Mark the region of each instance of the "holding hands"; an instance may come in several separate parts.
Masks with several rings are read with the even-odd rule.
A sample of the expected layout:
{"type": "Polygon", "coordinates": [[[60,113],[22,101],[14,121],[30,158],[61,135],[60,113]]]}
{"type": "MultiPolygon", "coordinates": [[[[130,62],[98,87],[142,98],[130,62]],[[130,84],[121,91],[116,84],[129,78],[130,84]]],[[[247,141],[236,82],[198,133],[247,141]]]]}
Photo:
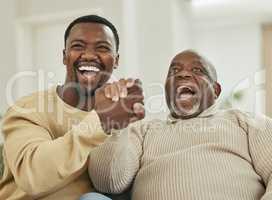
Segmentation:
{"type": "Polygon", "coordinates": [[[143,103],[144,98],[141,83],[139,79],[120,79],[119,81],[111,83],[106,84],[102,87],[97,90],[95,94],[95,106],[94,108],[98,114],[102,124],[102,126],[105,132],[109,132],[112,129],[121,129],[127,127],[131,123],[143,119],[145,116],[145,111],[143,103]]]}

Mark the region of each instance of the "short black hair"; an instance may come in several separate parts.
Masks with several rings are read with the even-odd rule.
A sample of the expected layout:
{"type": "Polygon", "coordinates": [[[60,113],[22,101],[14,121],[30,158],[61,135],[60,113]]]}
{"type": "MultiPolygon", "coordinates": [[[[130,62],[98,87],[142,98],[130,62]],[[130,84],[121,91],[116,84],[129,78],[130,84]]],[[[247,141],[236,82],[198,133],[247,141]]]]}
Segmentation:
{"type": "Polygon", "coordinates": [[[65,32],[64,37],[64,43],[66,47],[66,42],[72,28],[74,26],[77,24],[82,23],[99,23],[108,26],[112,31],[115,39],[116,45],[116,49],[118,52],[119,48],[119,38],[117,30],[113,24],[111,22],[104,18],[100,16],[96,15],[85,15],[87,16],[82,16],[76,19],[70,23],[65,32]]]}

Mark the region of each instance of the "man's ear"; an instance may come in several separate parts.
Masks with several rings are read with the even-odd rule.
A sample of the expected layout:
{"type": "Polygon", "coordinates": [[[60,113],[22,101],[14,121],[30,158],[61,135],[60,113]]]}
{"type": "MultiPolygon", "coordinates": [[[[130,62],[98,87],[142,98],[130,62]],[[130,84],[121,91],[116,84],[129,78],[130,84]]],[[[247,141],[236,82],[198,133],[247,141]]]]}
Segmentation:
{"type": "Polygon", "coordinates": [[[66,65],[67,63],[67,59],[65,49],[63,49],[63,64],[66,65]]]}
{"type": "Polygon", "coordinates": [[[213,84],[215,95],[216,100],[219,96],[221,92],[221,85],[217,82],[216,82],[213,84]]]}
{"type": "Polygon", "coordinates": [[[115,69],[117,69],[119,65],[119,55],[118,52],[115,59],[114,68],[115,69]]]}

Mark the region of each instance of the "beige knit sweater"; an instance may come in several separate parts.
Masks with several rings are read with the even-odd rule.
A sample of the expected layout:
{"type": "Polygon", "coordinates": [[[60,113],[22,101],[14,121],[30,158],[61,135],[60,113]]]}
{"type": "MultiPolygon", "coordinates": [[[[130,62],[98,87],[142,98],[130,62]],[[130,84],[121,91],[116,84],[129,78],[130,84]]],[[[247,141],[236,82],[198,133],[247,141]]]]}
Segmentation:
{"type": "Polygon", "coordinates": [[[3,124],[3,131],[5,140],[4,145],[4,174],[0,182],[0,200],[30,200],[34,199],[53,200],[76,200],[83,194],[93,190],[87,171],[87,162],[90,151],[99,144],[103,142],[106,137],[101,127],[99,119],[95,112],[85,112],[72,107],[66,104],[57,96],[55,86],[48,91],[39,92],[19,100],[14,106],[10,108],[5,116],[3,124]]]}
{"type": "Polygon", "coordinates": [[[219,111],[213,106],[198,117],[186,120],[153,121],[149,123],[136,123],[119,133],[115,133],[103,144],[93,150],[90,155],[89,166],[89,173],[96,188],[103,192],[110,193],[120,193],[127,189],[133,182],[132,191],[132,200],[248,200],[272,200],[272,194],[272,120],[263,116],[256,117],[247,115],[237,110],[219,111]]]}

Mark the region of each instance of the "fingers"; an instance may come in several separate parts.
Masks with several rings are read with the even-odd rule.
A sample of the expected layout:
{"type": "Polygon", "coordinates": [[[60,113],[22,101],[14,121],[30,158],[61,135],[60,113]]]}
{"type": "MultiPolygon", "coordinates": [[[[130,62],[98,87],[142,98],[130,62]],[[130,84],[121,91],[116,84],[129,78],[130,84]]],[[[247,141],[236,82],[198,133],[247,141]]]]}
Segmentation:
{"type": "Polygon", "coordinates": [[[121,98],[125,98],[128,94],[127,87],[127,81],[124,79],[120,79],[117,83],[118,88],[119,90],[120,96],[121,98]]]}
{"type": "Polygon", "coordinates": [[[136,79],[134,85],[130,88],[128,88],[128,94],[126,98],[122,99],[121,103],[124,109],[128,112],[133,112],[133,107],[135,103],[142,103],[143,105],[144,98],[140,80],[138,79],[137,81],[136,79]]]}
{"type": "Polygon", "coordinates": [[[125,98],[125,99],[127,103],[128,104],[134,105],[132,104],[139,102],[143,102],[144,101],[144,97],[143,94],[130,94],[132,95],[127,95],[129,96],[125,98]]]}
{"type": "MultiPolygon", "coordinates": [[[[128,88],[132,87],[135,83],[135,79],[129,78],[126,80],[126,87],[128,88]]],[[[136,80],[137,80],[137,79],[136,78],[136,80]]]]}
{"type": "Polygon", "coordinates": [[[145,109],[143,104],[141,103],[137,103],[133,104],[133,115],[131,118],[130,116],[129,123],[132,123],[140,120],[144,118],[145,116],[145,109]]]}
{"type": "Polygon", "coordinates": [[[142,86],[142,82],[138,79],[136,79],[134,83],[131,87],[126,90],[128,90],[128,94],[141,94],[143,93],[142,86]]]}
{"type": "Polygon", "coordinates": [[[142,87],[142,83],[140,79],[135,79],[135,81],[134,85],[139,85],[137,86],[142,87]]]}
{"type": "Polygon", "coordinates": [[[105,84],[104,93],[106,97],[111,99],[112,98],[111,91],[110,84],[107,84],[106,86],[105,84]]]}
{"type": "Polygon", "coordinates": [[[120,84],[119,86],[118,82],[112,82],[114,83],[109,83],[104,86],[104,92],[105,96],[113,101],[115,101],[115,102],[119,100],[119,99],[123,94],[121,96],[121,92],[119,92],[124,90],[120,88],[124,87],[120,84]]]}
{"type": "Polygon", "coordinates": [[[144,109],[140,111],[137,111],[137,115],[135,112],[135,116],[131,117],[130,116],[129,123],[132,123],[140,120],[144,118],[145,117],[145,113],[144,109]]]}
{"type": "Polygon", "coordinates": [[[118,101],[120,97],[119,88],[117,84],[118,83],[114,83],[109,86],[110,88],[111,95],[112,101],[118,102],[116,101],[118,101]]]}
{"type": "Polygon", "coordinates": [[[141,85],[141,81],[138,79],[134,79],[130,78],[128,79],[120,79],[119,81],[111,83],[106,84],[104,87],[104,93],[106,97],[111,99],[116,102],[117,101],[121,98],[124,98],[128,96],[128,90],[130,87],[133,91],[137,90],[135,91],[139,90],[137,85],[141,85]]]}

